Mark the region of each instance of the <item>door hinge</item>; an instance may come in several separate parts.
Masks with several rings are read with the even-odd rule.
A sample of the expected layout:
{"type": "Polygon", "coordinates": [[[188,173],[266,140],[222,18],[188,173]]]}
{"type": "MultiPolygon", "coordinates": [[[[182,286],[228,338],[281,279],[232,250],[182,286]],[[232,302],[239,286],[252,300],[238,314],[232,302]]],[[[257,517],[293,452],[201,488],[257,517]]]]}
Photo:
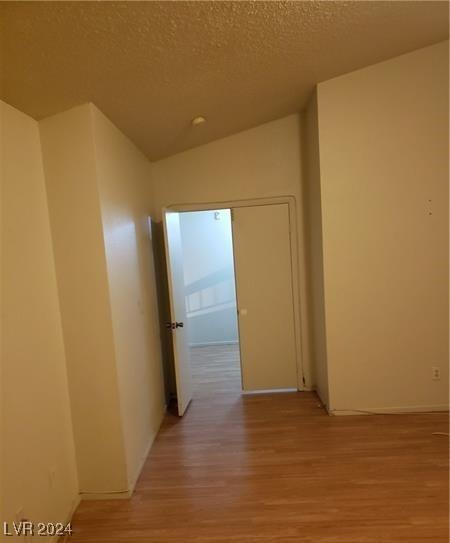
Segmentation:
{"type": "Polygon", "coordinates": [[[234,221],[234,210],[232,209],[230,209],[230,215],[231,221],[234,221]]]}

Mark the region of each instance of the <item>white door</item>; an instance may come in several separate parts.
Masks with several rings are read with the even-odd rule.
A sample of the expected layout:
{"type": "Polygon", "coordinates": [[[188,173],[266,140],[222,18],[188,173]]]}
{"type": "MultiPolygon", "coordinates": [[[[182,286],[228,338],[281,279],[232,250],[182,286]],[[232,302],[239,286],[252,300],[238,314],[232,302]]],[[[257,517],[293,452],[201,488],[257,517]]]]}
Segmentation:
{"type": "Polygon", "coordinates": [[[164,211],[164,233],[169,289],[171,322],[167,324],[172,328],[172,335],[178,409],[178,414],[182,416],[192,398],[192,381],[189,351],[186,329],[186,313],[183,270],[183,259],[179,216],[177,212],[164,211]]]}
{"type": "Polygon", "coordinates": [[[237,297],[242,376],[242,383],[244,391],[278,389],[297,389],[297,373],[292,272],[289,215],[288,203],[234,208],[232,225],[237,297]]]}

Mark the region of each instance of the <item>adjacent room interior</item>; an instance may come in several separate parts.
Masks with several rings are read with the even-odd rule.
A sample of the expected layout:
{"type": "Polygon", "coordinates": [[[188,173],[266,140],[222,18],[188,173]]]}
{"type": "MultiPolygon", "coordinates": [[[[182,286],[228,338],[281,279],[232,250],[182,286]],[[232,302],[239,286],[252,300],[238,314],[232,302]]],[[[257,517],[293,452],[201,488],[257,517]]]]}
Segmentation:
{"type": "Polygon", "coordinates": [[[449,392],[449,4],[445,1],[152,2],[0,2],[1,343],[0,394],[0,540],[86,543],[227,543],[232,542],[397,543],[448,543],[449,392]]]}
{"type": "Polygon", "coordinates": [[[234,264],[233,259],[233,246],[230,208],[180,213],[180,227],[182,246],[188,344],[190,352],[191,371],[194,384],[194,395],[213,389],[215,393],[230,390],[241,391],[241,375],[234,264]]]}

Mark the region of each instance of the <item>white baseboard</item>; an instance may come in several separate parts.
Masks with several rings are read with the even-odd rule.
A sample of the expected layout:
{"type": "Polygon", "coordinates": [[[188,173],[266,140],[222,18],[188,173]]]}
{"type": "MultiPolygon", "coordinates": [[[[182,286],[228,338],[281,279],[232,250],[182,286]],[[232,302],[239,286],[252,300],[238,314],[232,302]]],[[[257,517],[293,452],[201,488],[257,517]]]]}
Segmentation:
{"type": "Polygon", "coordinates": [[[211,346],[230,345],[234,345],[240,343],[236,340],[232,340],[228,341],[224,341],[208,342],[193,343],[189,343],[189,347],[202,347],[211,346]]]}
{"type": "Polygon", "coordinates": [[[98,492],[80,492],[80,496],[81,500],[85,501],[90,500],[105,500],[122,499],[126,499],[130,498],[133,492],[132,490],[122,490],[124,491],[98,492]]]}
{"type": "Polygon", "coordinates": [[[289,393],[298,392],[299,391],[295,388],[285,388],[281,389],[260,389],[245,391],[244,389],[242,392],[243,395],[270,394],[287,393],[289,393]]]}
{"type": "Polygon", "coordinates": [[[161,425],[167,409],[165,405],[160,415],[160,420],[158,426],[158,428],[154,434],[150,436],[149,440],[142,456],[136,472],[129,483],[129,488],[125,490],[98,492],[80,492],[80,496],[81,500],[100,500],[123,499],[129,499],[132,495],[148,455],[161,426],[161,425]]]}
{"type": "Polygon", "coordinates": [[[345,416],[387,414],[405,414],[422,413],[445,412],[449,411],[449,404],[438,404],[436,405],[404,406],[396,407],[370,408],[346,409],[327,409],[330,416],[345,416]]]}

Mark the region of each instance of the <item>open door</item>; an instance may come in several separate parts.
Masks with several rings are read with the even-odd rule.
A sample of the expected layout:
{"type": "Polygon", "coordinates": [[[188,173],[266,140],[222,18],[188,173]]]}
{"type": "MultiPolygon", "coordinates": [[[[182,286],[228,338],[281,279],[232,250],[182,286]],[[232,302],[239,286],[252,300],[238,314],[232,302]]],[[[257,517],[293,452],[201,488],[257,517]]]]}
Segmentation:
{"type": "Polygon", "coordinates": [[[243,389],[247,391],[285,389],[297,389],[297,371],[292,272],[289,217],[288,204],[272,204],[234,208],[232,225],[237,297],[243,389]]]}
{"type": "Polygon", "coordinates": [[[171,321],[166,324],[171,329],[172,335],[178,409],[179,416],[183,415],[192,398],[192,381],[188,343],[185,325],[186,321],[186,313],[183,272],[183,258],[179,217],[179,213],[165,210],[164,215],[164,235],[168,277],[171,321]]]}

